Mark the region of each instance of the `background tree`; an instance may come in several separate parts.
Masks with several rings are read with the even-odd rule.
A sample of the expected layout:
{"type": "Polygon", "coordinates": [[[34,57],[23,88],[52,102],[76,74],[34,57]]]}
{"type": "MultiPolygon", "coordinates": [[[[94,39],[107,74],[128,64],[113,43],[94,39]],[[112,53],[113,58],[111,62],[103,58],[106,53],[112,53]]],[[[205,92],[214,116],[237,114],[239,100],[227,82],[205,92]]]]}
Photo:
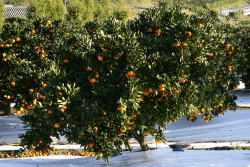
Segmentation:
{"type": "Polygon", "coordinates": [[[126,21],[130,18],[131,14],[131,9],[128,7],[126,7],[125,0],[118,0],[115,7],[114,6],[113,16],[119,20],[126,21]]]}
{"type": "Polygon", "coordinates": [[[4,22],[5,17],[3,13],[4,13],[5,9],[4,3],[3,0],[0,0],[0,33],[1,33],[4,22]]]}
{"type": "Polygon", "coordinates": [[[28,19],[30,19],[46,17],[52,20],[57,19],[63,19],[65,14],[65,7],[62,0],[32,0],[30,4],[28,6],[28,16],[27,14],[28,19]]]}
{"type": "Polygon", "coordinates": [[[111,1],[109,0],[98,0],[100,1],[96,1],[95,8],[95,14],[94,19],[101,22],[108,18],[108,17],[112,15],[113,11],[113,9],[111,7],[111,1]]]}
{"type": "Polygon", "coordinates": [[[15,6],[24,6],[23,1],[24,0],[3,0],[4,2],[4,4],[9,4],[15,6]]]}
{"type": "Polygon", "coordinates": [[[67,20],[76,21],[86,22],[87,20],[86,13],[83,11],[86,11],[86,8],[85,1],[81,0],[70,0],[72,1],[68,1],[67,8],[67,14],[66,16],[67,20]]]}

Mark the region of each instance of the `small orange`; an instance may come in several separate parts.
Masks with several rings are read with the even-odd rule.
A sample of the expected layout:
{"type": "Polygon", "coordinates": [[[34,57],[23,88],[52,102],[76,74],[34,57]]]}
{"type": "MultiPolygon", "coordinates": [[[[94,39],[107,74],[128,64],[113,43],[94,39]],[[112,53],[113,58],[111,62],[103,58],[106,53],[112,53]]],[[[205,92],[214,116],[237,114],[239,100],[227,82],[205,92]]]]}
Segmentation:
{"type": "Polygon", "coordinates": [[[120,128],[120,132],[126,132],[126,129],[122,129],[124,128],[122,127],[120,128]]]}
{"type": "Polygon", "coordinates": [[[146,135],[150,135],[152,134],[147,131],[146,132],[146,135]]]}
{"type": "Polygon", "coordinates": [[[181,83],[185,83],[185,79],[183,77],[180,81],[181,83]]]}
{"type": "Polygon", "coordinates": [[[198,28],[201,28],[202,26],[202,24],[198,24],[198,28]]]}
{"type": "Polygon", "coordinates": [[[51,114],[54,112],[50,110],[49,109],[48,113],[51,114]]]}
{"type": "Polygon", "coordinates": [[[15,86],[15,82],[13,82],[12,81],[11,86],[15,86]]]}
{"type": "Polygon", "coordinates": [[[103,57],[102,56],[98,56],[98,60],[101,61],[103,61],[103,57]]]}
{"type": "Polygon", "coordinates": [[[96,79],[94,78],[92,78],[88,81],[91,83],[96,83],[96,79]]]}
{"type": "Polygon", "coordinates": [[[149,88],[148,92],[150,93],[154,93],[153,89],[151,88],[149,88]]]}
{"type": "Polygon", "coordinates": [[[64,117],[61,117],[61,120],[64,121],[64,117]]]}
{"type": "Polygon", "coordinates": [[[70,60],[66,59],[65,58],[64,63],[68,64],[66,63],[69,63],[69,61],[70,60]]]}
{"type": "Polygon", "coordinates": [[[186,46],[188,45],[184,42],[182,42],[182,46],[186,46]]]}
{"type": "Polygon", "coordinates": [[[84,154],[84,156],[88,156],[86,157],[90,156],[90,152],[88,151],[87,150],[84,154]]]}
{"type": "Polygon", "coordinates": [[[95,145],[93,143],[89,143],[89,146],[87,147],[93,147],[95,145]]]}
{"type": "Polygon", "coordinates": [[[56,123],[55,122],[54,127],[58,128],[60,126],[58,125],[60,124],[56,123]]]}
{"type": "Polygon", "coordinates": [[[213,54],[212,51],[209,55],[209,57],[213,57],[213,54]]]}
{"type": "Polygon", "coordinates": [[[208,83],[208,86],[211,86],[212,84],[213,83],[208,83]]]}
{"type": "Polygon", "coordinates": [[[157,143],[160,143],[160,139],[155,139],[156,144],[157,143]]]}
{"type": "Polygon", "coordinates": [[[98,132],[98,128],[96,127],[93,128],[95,132],[98,132]]]}
{"type": "Polygon", "coordinates": [[[118,110],[122,111],[125,111],[125,107],[122,107],[118,110]]]}
{"type": "Polygon", "coordinates": [[[29,92],[33,92],[33,89],[29,89],[29,92]]]}
{"type": "Polygon", "coordinates": [[[88,66],[87,71],[91,71],[92,69],[93,68],[89,67],[88,66]]]}

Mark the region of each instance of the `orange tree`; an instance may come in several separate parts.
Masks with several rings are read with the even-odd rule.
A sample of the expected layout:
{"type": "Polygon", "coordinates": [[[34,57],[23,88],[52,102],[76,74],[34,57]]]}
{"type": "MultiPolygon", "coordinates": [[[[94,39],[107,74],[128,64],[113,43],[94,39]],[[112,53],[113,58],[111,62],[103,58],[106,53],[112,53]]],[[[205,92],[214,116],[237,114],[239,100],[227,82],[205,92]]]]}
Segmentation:
{"type": "Polygon", "coordinates": [[[245,26],[240,26],[238,27],[233,29],[233,30],[237,36],[238,39],[241,39],[241,43],[240,43],[244,50],[246,61],[241,61],[239,62],[243,64],[242,68],[242,72],[238,74],[243,83],[245,83],[245,85],[246,89],[250,89],[250,77],[249,79],[250,70],[249,65],[250,67],[250,56],[249,51],[250,47],[249,36],[249,27],[245,26]]]}
{"type": "MultiPolygon", "coordinates": [[[[89,22],[83,27],[76,25],[68,26],[59,20],[45,26],[39,26],[46,24],[46,20],[38,20],[26,30],[22,31],[24,40],[28,36],[29,42],[25,51],[19,50],[23,55],[22,74],[12,73],[14,78],[24,82],[26,77],[30,84],[29,88],[38,88],[38,90],[28,94],[30,107],[21,118],[31,129],[20,136],[22,146],[44,151],[50,149],[51,137],[59,137],[59,135],[65,135],[69,142],[74,142],[82,145],[85,149],[85,156],[96,155],[98,160],[101,156],[106,162],[114,149],[119,153],[122,149],[123,144],[130,149],[128,140],[133,137],[140,143],[142,150],[149,150],[145,140],[147,135],[155,136],[157,142],[166,140],[161,130],[169,124],[176,121],[185,115],[188,120],[195,121],[198,114],[207,122],[220,114],[224,114],[225,110],[236,110],[235,97],[228,93],[237,87],[239,79],[234,72],[241,73],[243,68],[239,61],[245,61],[244,50],[235,36],[227,32],[230,28],[217,26],[212,14],[202,14],[188,16],[183,13],[178,5],[166,11],[162,8],[149,10],[140,14],[137,20],[123,23],[112,17],[105,21],[104,26],[95,22],[89,22]],[[46,37],[52,28],[54,38],[46,37]],[[37,85],[33,84],[32,79],[39,80],[37,85]],[[43,48],[45,52],[45,57],[40,57],[43,48]]],[[[22,98],[26,92],[19,93],[22,98]]],[[[3,50],[3,54],[9,51],[3,50]]],[[[17,101],[23,99],[18,97],[17,101]]]]}

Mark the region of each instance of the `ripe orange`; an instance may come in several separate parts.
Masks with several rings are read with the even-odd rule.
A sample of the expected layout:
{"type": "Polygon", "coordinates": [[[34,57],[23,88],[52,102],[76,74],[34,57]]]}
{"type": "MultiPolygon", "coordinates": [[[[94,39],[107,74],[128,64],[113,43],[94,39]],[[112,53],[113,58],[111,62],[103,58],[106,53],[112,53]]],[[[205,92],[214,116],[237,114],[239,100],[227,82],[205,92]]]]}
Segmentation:
{"type": "Polygon", "coordinates": [[[150,93],[154,93],[153,89],[151,88],[149,88],[148,92],[150,93]]]}
{"type": "Polygon", "coordinates": [[[37,32],[34,30],[32,30],[32,33],[35,34],[37,32]]]}
{"type": "Polygon", "coordinates": [[[48,113],[51,114],[54,112],[50,110],[49,109],[48,113]]]}
{"type": "Polygon", "coordinates": [[[162,97],[167,97],[167,95],[166,94],[162,94],[161,97],[164,98],[162,97]]]}
{"type": "Polygon", "coordinates": [[[180,81],[181,83],[185,83],[185,79],[183,77],[180,81]]]}
{"type": "Polygon", "coordinates": [[[205,122],[208,122],[208,119],[204,119],[205,122]]]}
{"type": "Polygon", "coordinates": [[[104,44],[99,44],[99,47],[104,47],[104,44]]]}
{"type": "Polygon", "coordinates": [[[128,130],[131,130],[133,128],[131,126],[127,126],[128,130]]]}
{"type": "Polygon", "coordinates": [[[61,120],[64,121],[64,117],[61,117],[61,120]]]}
{"type": "Polygon", "coordinates": [[[122,127],[120,128],[120,132],[126,132],[126,129],[122,129],[124,128],[122,127]]]}
{"type": "Polygon", "coordinates": [[[59,124],[57,122],[56,124],[55,122],[54,127],[59,128],[59,124]]]}
{"type": "Polygon", "coordinates": [[[157,143],[160,143],[160,139],[155,139],[156,144],[157,143]]]}
{"type": "Polygon", "coordinates": [[[230,110],[230,107],[228,106],[225,108],[228,110],[230,110]]]}
{"type": "Polygon", "coordinates": [[[15,82],[13,82],[12,81],[11,86],[15,86],[15,82]]]}
{"type": "Polygon", "coordinates": [[[213,54],[212,51],[209,55],[209,57],[213,57],[213,54]]]}
{"type": "Polygon", "coordinates": [[[96,78],[98,78],[100,76],[96,74],[95,77],[96,78]]]}
{"type": "Polygon", "coordinates": [[[25,99],[21,99],[23,100],[20,102],[25,103],[25,99]]]}
{"type": "Polygon", "coordinates": [[[204,108],[199,109],[203,112],[204,112],[204,108]]]}
{"type": "Polygon", "coordinates": [[[16,39],[16,41],[20,41],[21,40],[18,36],[16,39]]]}
{"type": "Polygon", "coordinates": [[[33,92],[33,89],[29,89],[29,92],[33,92]]]}
{"type": "Polygon", "coordinates": [[[118,110],[122,111],[125,111],[125,107],[122,107],[118,110]]]}
{"type": "Polygon", "coordinates": [[[219,112],[221,113],[219,114],[224,114],[226,112],[223,110],[219,112]]]}
{"type": "Polygon", "coordinates": [[[89,143],[89,146],[87,147],[93,147],[95,145],[93,143],[89,143]]]}
{"type": "Polygon", "coordinates": [[[191,37],[192,35],[193,34],[189,31],[187,31],[186,34],[188,34],[188,37],[191,37]]]}
{"type": "Polygon", "coordinates": [[[182,46],[186,46],[188,45],[184,42],[182,42],[182,46]]]}
{"type": "Polygon", "coordinates": [[[150,135],[152,134],[147,131],[146,132],[146,135],[150,135]]]}
{"type": "Polygon", "coordinates": [[[95,132],[98,132],[98,128],[96,127],[93,128],[95,132]]]}
{"type": "Polygon", "coordinates": [[[42,54],[40,55],[40,59],[42,59],[46,56],[43,54],[42,54]]]}
{"type": "Polygon", "coordinates": [[[84,156],[88,156],[86,157],[90,156],[90,152],[88,151],[87,150],[84,154],[84,156]]]}
{"type": "Polygon", "coordinates": [[[132,75],[132,77],[137,75],[132,71],[129,71],[128,74],[127,72],[125,76],[127,77],[131,77],[132,75]]]}
{"type": "Polygon", "coordinates": [[[198,24],[198,28],[201,28],[202,26],[202,24],[198,24]]]}
{"type": "Polygon", "coordinates": [[[64,62],[65,63],[67,64],[68,62],[69,64],[69,60],[65,59],[64,62]]]}
{"type": "Polygon", "coordinates": [[[65,111],[67,108],[66,106],[62,106],[61,109],[65,111]]]}
{"type": "Polygon", "coordinates": [[[97,155],[101,157],[104,155],[101,153],[101,152],[97,155]]]}
{"type": "Polygon", "coordinates": [[[103,57],[102,56],[98,56],[98,60],[101,61],[103,61],[103,57]]]}
{"type": "Polygon", "coordinates": [[[10,99],[10,96],[6,96],[6,99],[10,99]]]}
{"type": "Polygon", "coordinates": [[[132,121],[131,119],[130,124],[133,125],[134,123],[133,119],[132,121]]]}
{"type": "Polygon", "coordinates": [[[211,86],[212,84],[213,83],[208,83],[208,86],[211,86]]]}
{"type": "Polygon", "coordinates": [[[135,120],[137,116],[137,114],[134,114],[132,116],[135,120]]]}
{"type": "Polygon", "coordinates": [[[96,79],[94,78],[92,78],[88,81],[91,83],[96,83],[96,79]]]}
{"type": "Polygon", "coordinates": [[[15,39],[12,39],[11,42],[14,43],[15,43],[15,39]]]}
{"type": "Polygon", "coordinates": [[[152,32],[153,31],[151,27],[150,29],[149,27],[148,32],[152,32]]]}
{"type": "Polygon", "coordinates": [[[88,66],[87,71],[91,71],[92,69],[93,68],[89,67],[88,66]]]}

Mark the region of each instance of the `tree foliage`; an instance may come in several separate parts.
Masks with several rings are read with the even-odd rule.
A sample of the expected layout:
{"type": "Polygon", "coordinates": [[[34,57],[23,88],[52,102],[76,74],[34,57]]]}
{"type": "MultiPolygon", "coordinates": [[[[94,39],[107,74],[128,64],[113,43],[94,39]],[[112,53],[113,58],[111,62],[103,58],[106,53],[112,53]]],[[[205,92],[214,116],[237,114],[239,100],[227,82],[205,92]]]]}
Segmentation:
{"type": "Polygon", "coordinates": [[[140,143],[142,150],[149,150],[145,140],[147,135],[155,136],[156,142],[165,141],[163,130],[167,125],[175,122],[184,116],[189,120],[194,122],[199,117],[203,117],[205,122],[209,121],[228,110],[236,110],[235,96],[228,94],[239,85],[239,78],[235,73],[245,73],[247,59],[245,55],[247,48],[243,47],[241,37],[236,35],[229,26],[217,25],[215,20],[217,16],[213,12],[187,16],[179,5],[169,9],[156,8],[140,13],[136,20],[125,22],[110,17],[101,24],[97,20],[86,22],[86,25],[68,23],[61,20],[50,21],[46,19],[38,19],[32,23],[25,20],[21,23],[5,24],[0,40],[0,68],[1,90],[0,103],[1,107],[5,107],[16,98],[17,113],[22,114],[20,118],[31,129],[24,134],[20,135],[22,147],[33,148],[44,152],[51,148],[52,136],[59,139],[59,135],[65,135],[69,142],[81,144],[85,151],[85,156],[94,155],[100,160],[101,156],[106,162],[115,149],[117,153],[122,152],[122,145],[130,149],[129,139],[133,137],[140,143]]]}
{"type": "Polygon", "coordinates": [[[39,18],[46,17],[52,20],[57,19],[63,19],[65,14],[65,7],[62,0],[32,0],[28,7],[28,19],[34,19],[39,18]]]}
{"type": "Polygon", "coordinates": [[[3,0],[0,0],[0,33],[1,33],[4,22],[5,17],[4,14],[5,9],[3,0]]]}

